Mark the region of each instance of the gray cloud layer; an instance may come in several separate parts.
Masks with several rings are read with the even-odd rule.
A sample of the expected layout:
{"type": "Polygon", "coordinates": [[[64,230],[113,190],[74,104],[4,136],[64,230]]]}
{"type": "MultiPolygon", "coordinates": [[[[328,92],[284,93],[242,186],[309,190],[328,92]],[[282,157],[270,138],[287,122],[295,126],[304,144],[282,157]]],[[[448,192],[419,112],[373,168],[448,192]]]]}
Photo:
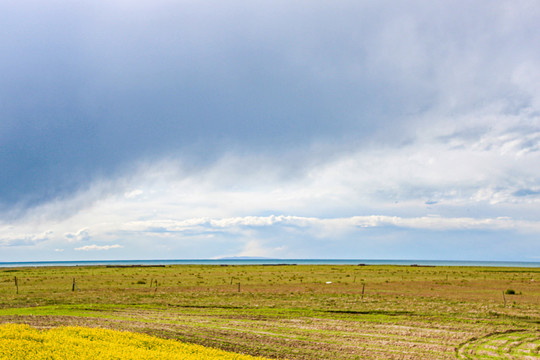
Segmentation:
{"type": "MultiPolygon", "coordinates": [[[[529,128],[537,129],[540,49],[539,8],[534,2],[376,2],[348,1],[270,2],[162,2],[54,2],[46,5],[38,1],[0,4],[0,146],[0,209],[7,209],[16,203],[35,204],[70,194],[99,178],[130,171],[134,162],[168,156],[196,164],[209,164],[225,151],[287,155],[291,162],[308,158],[315,144],[323,143],[330,147],[314,155],[378,144],[402,144],[416,140],[418,128],[444,121],[447,127],[453,116],[496,105],[501,114],[524,114],[531,119],[529,128]]],[[[480,135],[456,125],[458,133],[449,130],[446,141],[464,136],[479,137],[486,128],[476,128],[480,135]]],[[[519,195],[538,190],[524,189],[519,195]]],[[[528,145],[537,146],[538,138],[528,145]]]]}

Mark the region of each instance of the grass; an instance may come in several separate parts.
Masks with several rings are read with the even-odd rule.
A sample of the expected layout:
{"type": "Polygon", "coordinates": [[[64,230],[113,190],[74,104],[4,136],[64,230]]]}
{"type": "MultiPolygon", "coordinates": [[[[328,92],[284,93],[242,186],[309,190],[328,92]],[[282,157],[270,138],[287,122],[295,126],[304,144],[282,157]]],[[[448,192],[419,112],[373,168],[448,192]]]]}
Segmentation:
{"type": "Polygon", "coordinates": [[[310,265],[286,266],[249,266],[178,265],[162,267],[59,267],[0,269],[0,322],[19,322],[45,328],[67,325],[77,325],[134,331],[239,352],[273,358],[302,359],[426,359],[489,358],[488,346],[515,358],[526,356],[538,357],[540,322],[540,268],[519,268],[310,265]],[[518,332],[522,338],[520,345],[508,346],[498,337],[518,332]],[[503,291],[513,289],[520,296],[504,296],[503,291]],[[18,278],[19,294],[16,294],[14,276],[18,278]],[[79,290],[72,291],[73,278],[79,290]]]}

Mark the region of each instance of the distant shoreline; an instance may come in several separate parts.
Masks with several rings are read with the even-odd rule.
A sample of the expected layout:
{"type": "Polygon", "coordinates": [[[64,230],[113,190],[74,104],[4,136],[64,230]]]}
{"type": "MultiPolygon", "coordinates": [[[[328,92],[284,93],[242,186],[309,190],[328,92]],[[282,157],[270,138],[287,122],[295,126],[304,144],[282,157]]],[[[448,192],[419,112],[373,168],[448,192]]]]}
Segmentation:
{"type": "Polygon", "coordinates": [[[359,259],[267,259],[263,258],[251,259],[229,259],[186,259],[164,260],[100,260],[68,261],[37,261],[15,262],[0,262],[0,268],[13,267],[32,267],[55,266],[144,266],[171,265],[393,265],[416,266],[463,266],[486,267],[528,267],[533,268],[540,267],[540,262],[524,261],[474,261],[452,260],[393,260],[383,259],[379,260],[359,259]]]}

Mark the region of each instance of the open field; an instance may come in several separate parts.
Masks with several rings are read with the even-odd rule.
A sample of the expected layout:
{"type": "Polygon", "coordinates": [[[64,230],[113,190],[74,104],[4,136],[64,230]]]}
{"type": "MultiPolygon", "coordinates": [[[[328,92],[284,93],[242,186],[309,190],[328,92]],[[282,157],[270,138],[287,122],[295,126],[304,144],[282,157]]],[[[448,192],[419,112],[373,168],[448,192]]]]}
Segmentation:
{"type": "Polygon", "coordinates": [[[0,322],[24,323],[43,328],[65,325],[75,325],[135,331],[236,352],[273,358],[294,359],[412,359],[499,358],[507,354],[507,358],[540,359],[540,268],[506,268],[312,265],[290,266],[219,266],[181,265],[161,267],[68,267],[10,268],[0,269],[0,322]],[[507,290],[514,290],[515,294],[502,294],[507,290]]]}

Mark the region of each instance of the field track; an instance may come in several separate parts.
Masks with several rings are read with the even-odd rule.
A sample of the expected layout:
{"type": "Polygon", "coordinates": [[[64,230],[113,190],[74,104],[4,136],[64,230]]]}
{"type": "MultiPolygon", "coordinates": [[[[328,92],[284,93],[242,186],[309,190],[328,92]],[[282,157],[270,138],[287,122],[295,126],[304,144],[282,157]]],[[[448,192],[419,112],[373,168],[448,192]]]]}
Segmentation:
{"type": "Polygon", "coordinates": [[[501,333],[490,334],[479,339],[474,339],[462,345],[458,351],[459,358],[464,359],[498,359],[502,358],[509,359],[540,359],[540,332],[521,331],[518,330],[501,333]]]}

